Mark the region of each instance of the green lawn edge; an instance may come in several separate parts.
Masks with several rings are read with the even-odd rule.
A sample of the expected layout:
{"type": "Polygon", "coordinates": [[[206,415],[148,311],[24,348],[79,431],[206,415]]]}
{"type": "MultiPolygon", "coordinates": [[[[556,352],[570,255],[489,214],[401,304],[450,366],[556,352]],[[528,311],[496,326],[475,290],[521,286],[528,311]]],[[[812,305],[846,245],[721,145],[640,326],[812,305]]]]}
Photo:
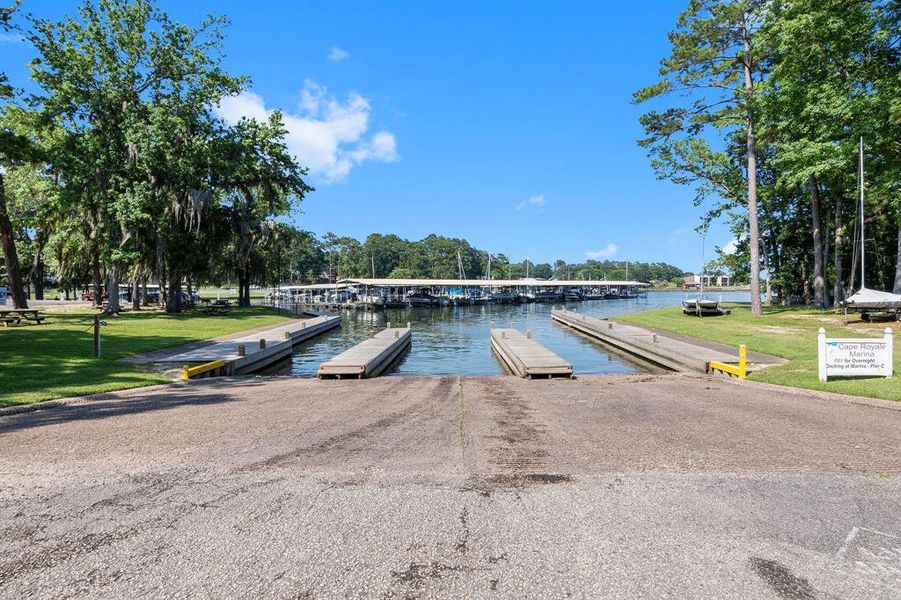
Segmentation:
{"type": "Polygon", "coordinates": [[[0,407],[28,404],[55,399],[128,389],[169,382],[167,378],[144,365],[122,362],[123,358],[184,344],[277,324],[290,319],[291,315],[264,307],[233,308],[224,316],[212,316],[193,311],[178,315],[168,315],[160,311],[126,312],[117,317],[107,317],[101,331],[101,359],[93,358],[92,312],[86,309],[50,312],[44,324],[0,329],[0,407]]]}
{"type": "Polygon", "coordinates": [[[618,320],[710,341],[736,346],[746,344],[749,350],[785,358],[787,363],[752,372],[747,379],[778,385],[896,401],[901,401],[901,344],[897,339],[901,330],[897,323],[861,323],[854,315],[846,326],[843,322],[843,317],[832,312],[798,308],[766,306],[762,316],[752,316],[748,305],[730,305],[731,315],[700,318],[683,314],[680,306],[655,309],[614,317],[618,320]],[[823,383],[818,380],[817,367],[817,331],[824,326],[829,337],[881,337],[886,326],[892,327],[895,332],[894,357],[893,363],[895,375],[891,378],[862,378],[834,380],[823,383]]]}

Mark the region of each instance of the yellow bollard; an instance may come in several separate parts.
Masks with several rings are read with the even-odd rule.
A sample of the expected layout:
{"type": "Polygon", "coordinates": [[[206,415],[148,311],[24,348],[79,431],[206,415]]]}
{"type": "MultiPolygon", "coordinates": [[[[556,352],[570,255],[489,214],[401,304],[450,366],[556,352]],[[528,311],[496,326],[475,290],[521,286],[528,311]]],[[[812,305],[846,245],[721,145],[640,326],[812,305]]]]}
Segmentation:
{"type": "Polygon", "coordinates": [[[739,370],[740,372],[739,377],[743,379],[747,377],[747,354],[746,345],[743,344],[739,346],[739,370]]]}

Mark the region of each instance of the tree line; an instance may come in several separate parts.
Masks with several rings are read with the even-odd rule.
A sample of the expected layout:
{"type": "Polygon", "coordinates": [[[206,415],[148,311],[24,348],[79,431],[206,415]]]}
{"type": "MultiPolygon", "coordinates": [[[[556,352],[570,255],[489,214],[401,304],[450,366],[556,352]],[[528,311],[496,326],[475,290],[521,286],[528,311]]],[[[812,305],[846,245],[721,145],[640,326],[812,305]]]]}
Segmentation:
{"type": "Polygon", "coordinates": [[[119,283],[131,284],[134,308],[139,309],[140,288],[150,281],[160,283],[167,312],[180,311],[183,283],[238,281],[241,304],[249,304],[250,285],[268,278],[271,261],[293,232],[277,218],[289,214],[312,188],[303,180],[307,173],[287,151],[281,113],[274,112],[264,121],[245,119],[230,125],[214,114],[221,98],[239,93],[249,85],[249,78],[227,74],[221,64],[226,18],[209,15],[197,27],[177,23],[149,0],[84,0],[75,14],[56,21],[25,14],[23,26],[15,22],[17,6],[0,10],[0,31],[19,32],[37,51],[29,71],[38,91],[24,95],[5,74],[0,77],[0,245],[14,306],[26,307],[25,280],[29,276],[39,299],[51,264],[55,283],[66,290],[91,281],[98,304],[101,288],[109,291],[108,313],[119,312],[119,283]]]}
{"type": "Polygon", "coordinates": [[[362,242],[352,237],[327,233],[320,238],[308,231],[292,230],[291,241],[277,260],[279,265],[274,272],[274,281],[289,281],[295,284],[332,282],[347,278],[429,278],[442,279],[469,278],[516,279],[529,276],[540,279],[600,279],[669,282],[682,279],[683,269],[662,262],[654,263],[590,260],[575,264],[559,259],[552,263],[534,263],[528,260],[513,262],[504,253],[493,253],[473,247],[467,240],[432,234],[418,241],[410,241],[393,234],[371,234],[362,242]]]}
{"type": "Polygon", "coordinates": [[[866,259],[867,287],[901,292],[901,3],[894,0],[690,0],[669,36],[673,51],[660,62],[659,81],[634,93],[634,103],[652,105],[640,119],[647,135],[638,143],[647,148],[657,177],[695,187],[695,206],[706,205],[702,228],[717,218],[727,218],[737,241],[735,252],[721,254],[718,264],[727,265],[739,279],[747,275],[752,289],[753,313],[760,314],[760,272],[766,270],[766,299],[801,300],[820,309],[842,301],[859,283],[861,262],[866,259]],[[865,256],[860,254],[858,197],[861,183],[858,157],[861,137],[864,143],[866,215],[865,256]]]}

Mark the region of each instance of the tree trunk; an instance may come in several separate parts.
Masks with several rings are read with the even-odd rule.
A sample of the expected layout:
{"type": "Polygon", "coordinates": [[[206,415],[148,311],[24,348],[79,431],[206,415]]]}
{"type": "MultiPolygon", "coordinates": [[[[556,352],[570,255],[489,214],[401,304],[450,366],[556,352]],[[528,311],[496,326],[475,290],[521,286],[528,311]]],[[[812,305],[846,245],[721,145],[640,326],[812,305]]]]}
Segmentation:
{"type": "Polygon", "coordinates": [[[45,232],[39,231],[35,237],[35,251],[32,263],[32,281],[34,288],[34,300],[44,300],[44,262],[42,258],[45,245],[47,240],[47,236],[45,232]]]}
{"type": "Polygon", "coordinates": [[[811,194],[811,211],[814,265],[813,280],[813,306],[817,309],[825,309],[827,304],[826,291],[826,284],[824,270],[824,263],[820,198],[818,183],[815,175],[810,175],[808,180],[811,194]]]}
{"type": "Polygon", "coordinates": [[[107,314],[117,314],[120,312],[119,291],[119,279],[118,268],[114,266],[110,266],[107,271],[108,284],[107,288],[108,300],[107,314]]]}
{"type": "Polygon", "coordinates": [[[172,273],[170,279],[166,292],[166,312],[172,314],[181,312],[181,278],[180,274],[172,273]]]}
{"type": "Polygon", "coordinates": [[[808,306],[812,304],[813,302],[810,283],[808,265],[806,261],[805,261],[802,266],[803,295],[804,304],[808,306]]]}
{"type": "Polygon", "coordinates": [[[147,277],[142,278],[141,285],[142,301],[141,302],[142,306],[150,306],[150,299],[148,294],[147,285],[147,277]]]}
{"type": "Polygon", "coordinates": [[[12,225],[9,218],[5,195],[4,181],[2,172],[0,172],[0,242],[2,246],[7,274],[11,288],[11,294],[14,308],[27,308],[27,299],[24,289],[24,284],[19,267],[18,257],[12,225]]]}
{"type": "Polygon", "coordinates": [[[757,174],[756,147],[754,131],[754,120],[750,105],[750,101],[754,91],[751,58],[751,49],[749,33],[745,29],[744,58],[743,62],[744,78],[744,89],[748,103],[746,129],[747,157],[748,195],[750,263],[751,312],[754,315],[761,315],[762,311],[760,295],[760,280],[759,247],[760,241],[757,208],[757,174]]]}
{"type": "Polygon", "coordinates": [[[835,279],[833,292],[834,302],[834,306],[837,307],[845,300],[845,292],[843,280],[842,265],[843,237],[843,208],[842,197],[839,195],[836,199],[834,224],[835,222],[835,227],[833,257],[833,266],[835,279]]]}
{"type": "Polygon", "coordinates": [[[239,273],[238,280],[238,305],[241,307],[250,307],[250,299],[249,288],[250,284],[249,277],[244,273],[239,273]]]}
{"type": "Polygon", "coordinates": [[[893,293],[897,294],[901,294],[901,224],[898,228],[897,252],[895,278],[893,288],[893,293]]]}
{"type": "Polygon", "coordinates": [[[100,263],[98,253],[96,249],[94,249],[92,259],[92,272],[93,294],[93,304],[96,308],[102,306],[102,281],[100,263]]]}
{"type": "Polygon", "coordinates": [[[140,292],[140,279],[139,275],[140,271],[140,265],[139,263],[135,265],[131,283],[131,298],[132,310],[139,311],[141,307],[140,292]]]}

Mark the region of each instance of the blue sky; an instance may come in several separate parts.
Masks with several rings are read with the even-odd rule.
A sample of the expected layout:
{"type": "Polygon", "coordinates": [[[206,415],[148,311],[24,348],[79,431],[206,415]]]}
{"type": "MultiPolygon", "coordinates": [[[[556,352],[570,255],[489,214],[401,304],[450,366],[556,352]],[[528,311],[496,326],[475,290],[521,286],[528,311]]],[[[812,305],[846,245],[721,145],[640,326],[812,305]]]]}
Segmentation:
{"type": "MultiPolygon", "coordinates": [[[[655,179],[644,151],[635,144],[642,132],[637,120],[642,110],[629,104],[631,92],[655,80],[658,61],[670,51],[666,36],[686,0],[625,3],[601,2],[160,2],[178,20],[195,25],[206,11],[229,15],[225,63],[230,72],[252,77],[250,93],[223,104],[222,115],[228,118],[282,108],[292,133],[290,143],[302,164],[310,165],[316,191],[304,202],[295,224],[321,234],[327,231],[363,238],[370,232],[394,233],[415,240],[432,233],[465,238],[477,246],[519,260],[576,262],[593,255],[620,260],[666,261],[692,271],[700,264],[700,237],[693,231],[702,210],[692,206],[692,190],[655,179]]],[[[20,87],[25,85],[28,46],[8,39],[0,42],[0,65],[20,87]]],[[[25,2],[24,8],[44,17],[70,13],[75,2],[25,2]]],[[[725,246],[732,237],[724,225],[716,224],[708,237],[708,260],[714,245],[725,246]]]]}

